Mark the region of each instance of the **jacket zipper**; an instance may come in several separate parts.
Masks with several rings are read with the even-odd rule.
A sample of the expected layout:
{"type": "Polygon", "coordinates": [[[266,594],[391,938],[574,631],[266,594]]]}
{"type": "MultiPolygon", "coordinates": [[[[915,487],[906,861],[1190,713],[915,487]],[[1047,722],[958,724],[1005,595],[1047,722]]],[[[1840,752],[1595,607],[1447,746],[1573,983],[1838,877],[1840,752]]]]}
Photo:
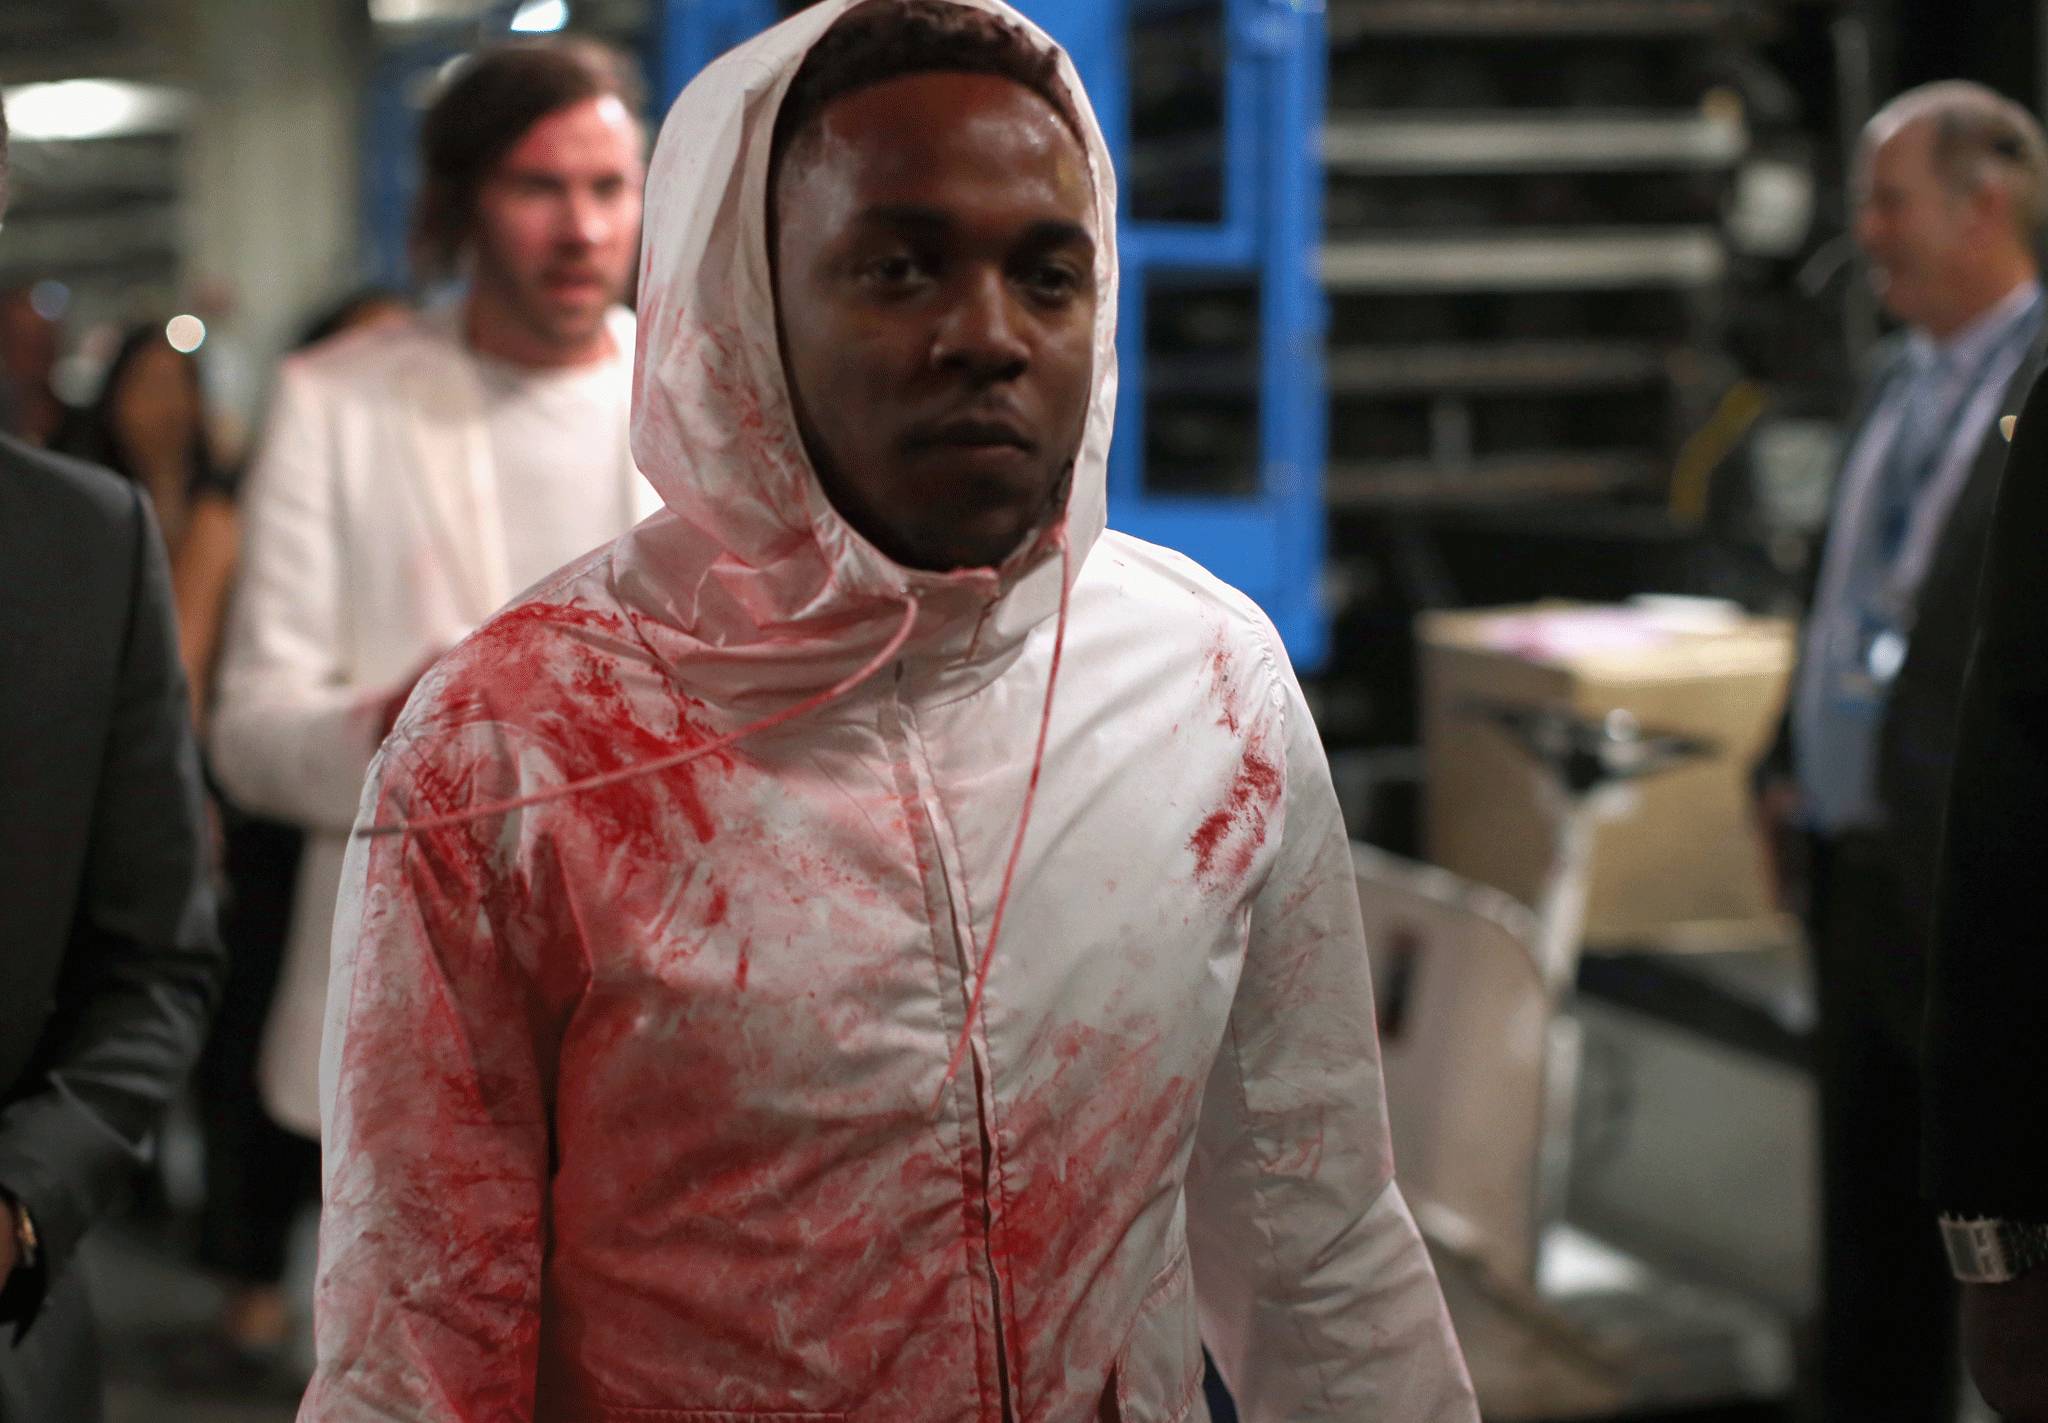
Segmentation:
{"type": "MultiPolygon", "coordinates": [[[[1001,1423],[1017,1423],[1010,1375],[1002,1277],[996,1261],[993,1239],[994,1217],[991,1196],[995,1152],[986,1106],[992,1088],[985,1076],[981,1057],[970,1050],[967,1057],[973,1071],[975,1113],[980,1157],[979,1183],[982,1261],[990,1293],[1001,1423]]],[[[933,850],[946,877],[948,908],[957,911],[953,887],[955,872],[948,868],[942,841],[931,805],[920,789],[919,806],[933,850]]],[[[901,689],[905,668],[899,661],[895,669],[895,706],[899,735],[903,737],[906,754],[916,754],[926,775],[918,779],[929,782],[929,768],[908,729],[911,718],[901,689]]],[[[966,981],[970,981],[975,968],[970,947],[955,929],[951,935],[956,960],[966,981]]]]}
{"type": "Polygon", "coordinates": [[[995,1353],[1001,1418],[1007,1423],[1013,1423],[1015,1416],[1011,1394],[1003,1301],[1002,1278],[996,1264],[993,1243],[993,1211],[990,1203],[994,1153],[989,1127],[983,1110],[985,1082],[980,1060],[970,1052],[974,1067],[978,1132],[981,1149],[981,1213],[983,1229],[983,1254],[990,1284],[995,1330],[995,1353]]]}

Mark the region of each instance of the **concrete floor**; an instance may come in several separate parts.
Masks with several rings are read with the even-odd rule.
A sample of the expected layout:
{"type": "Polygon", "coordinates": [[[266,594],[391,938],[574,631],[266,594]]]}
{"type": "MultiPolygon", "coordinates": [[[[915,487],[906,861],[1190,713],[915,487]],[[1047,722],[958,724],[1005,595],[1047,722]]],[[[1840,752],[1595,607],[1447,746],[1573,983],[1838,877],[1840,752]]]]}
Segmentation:
{"type": "MultiPolygon", "coordinates": [[[[93,1231],[82,1252],[100,1328],[102,1356],[107,1380],[107,1423],[291,1423],[297,1410],[287,1383],[253,1396],[247,1391],[196,1391],[175,1387],[163,1378],[163,1356],[188,1338],[194,1345],[203,1340],[218,1312],[221,1299],[219,1287],[179,1257],[179,1253],[136,1226],[119,1224],[93,1231]]],[[[295,1244],[294,1286],[302,1292],[311,1266],[311,1233],[308,1229],[295,1244]]],[[[294,1377],[310,1362],[310,1339],[303,1325],[293,1347],[294,1377]]]]}

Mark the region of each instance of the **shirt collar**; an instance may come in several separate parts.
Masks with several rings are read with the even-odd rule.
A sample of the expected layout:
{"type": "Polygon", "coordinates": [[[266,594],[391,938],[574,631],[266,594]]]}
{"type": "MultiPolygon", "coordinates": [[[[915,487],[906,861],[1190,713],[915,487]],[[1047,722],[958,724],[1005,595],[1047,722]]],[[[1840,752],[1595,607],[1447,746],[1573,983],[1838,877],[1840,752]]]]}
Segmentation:
{"type": "Polygon", "coordinates": [[[1908,354],[1914,370],[1923,372],[1939,362],[1951,370],[1971,370],[1990,353],[2043,295],[2042,282],[2031,278],[2021,282],[1995,305],[1977,317],[1945,342],[1938,341],[1921,328],[1912,328],[1908,338],[1908,354]]]}

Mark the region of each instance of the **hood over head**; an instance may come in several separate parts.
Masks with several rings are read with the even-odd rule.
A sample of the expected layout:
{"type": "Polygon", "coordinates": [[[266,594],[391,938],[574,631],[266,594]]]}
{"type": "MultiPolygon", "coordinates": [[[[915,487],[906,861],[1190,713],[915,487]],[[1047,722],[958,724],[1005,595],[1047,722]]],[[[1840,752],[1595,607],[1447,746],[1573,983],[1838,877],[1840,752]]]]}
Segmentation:
{"type": "MultiPolygon", "coordinates": [[[[923,681],[972,689],[1007,665],[1027,634],[1059,607],[1063,565],[1075,577],[1105,522],[1107,460],[1116,396],[1116,193],[1110,157],[1078,76],[1063,53],[1058,70],[1081,128],[1093,178],[1097,232],[1093,389],[1062,518],[1029,540],[999,568],[938,573],[908,569],[885,556],[841,517],[824,493],[799,435],[779,345],[768,241],[770,144],[783,97],[812,46],[860,0],[824,0],[714,61],[675,101],[662,128],[647,178],[632,421],[632,454],[667,507],[629,536],[613,566],[620,597],[658,624],[644,631],[694,694],[727,705],[768,704],[825,686],[877,654],[901,628],[910,598],[920,609],[903,655],[908,672],[923,681]]],[[[1052,39],[1001,0],[950,0],[1001,17],[1050,51],[1052,39]]]]}

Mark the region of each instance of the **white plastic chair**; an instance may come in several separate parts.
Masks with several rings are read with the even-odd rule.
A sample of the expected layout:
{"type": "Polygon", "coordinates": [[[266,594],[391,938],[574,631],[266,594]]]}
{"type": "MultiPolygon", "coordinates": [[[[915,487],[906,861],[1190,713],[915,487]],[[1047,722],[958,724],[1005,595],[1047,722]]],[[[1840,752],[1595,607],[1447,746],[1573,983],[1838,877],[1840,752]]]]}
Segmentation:
{"type": "Polygon", "coordinates": [[[1354,843],[1353,850],[1378,1007],[1383,1071],[1396,1161],[1403,1190],[1426,1233],[1506,1288],[1525,1292],[1533,1287],[1542,1229],[1562,1205],[1556,1150],[1568,1148],[1572,1095],[1576,1088],[1577,1024],[1559,1011],[1561,988],[1540,959],[1538,917],[1511,897],[1443,870],[1354,843]]]}

